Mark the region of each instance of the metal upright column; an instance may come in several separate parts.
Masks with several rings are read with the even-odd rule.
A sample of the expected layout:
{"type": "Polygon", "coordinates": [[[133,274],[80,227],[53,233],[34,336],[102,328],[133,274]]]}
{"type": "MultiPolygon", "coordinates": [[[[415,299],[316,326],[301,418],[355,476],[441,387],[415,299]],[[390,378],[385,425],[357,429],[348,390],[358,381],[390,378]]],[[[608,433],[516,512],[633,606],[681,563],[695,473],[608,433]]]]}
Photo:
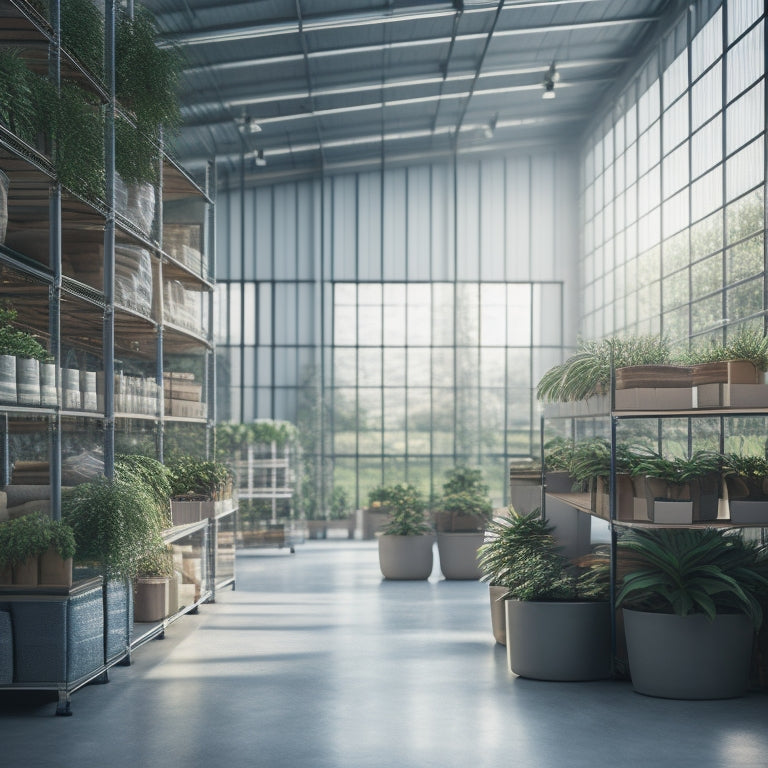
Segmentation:
{"type": "Polygon", "coordinates": [[[107,215],[104,236],[104,287],[105,305],[103,335],[104,373],[104,413],[105,419],[104,442],[104,474],[111,479],[114,475],[115,431],[114,382],[115,354],[115,317],[114,294],[115,254],[115,51],[115,22],[116,4],[115,0],[105,0],[105,73],[109,97],[106,105],[105,124],[105,164],[107,215]]]}

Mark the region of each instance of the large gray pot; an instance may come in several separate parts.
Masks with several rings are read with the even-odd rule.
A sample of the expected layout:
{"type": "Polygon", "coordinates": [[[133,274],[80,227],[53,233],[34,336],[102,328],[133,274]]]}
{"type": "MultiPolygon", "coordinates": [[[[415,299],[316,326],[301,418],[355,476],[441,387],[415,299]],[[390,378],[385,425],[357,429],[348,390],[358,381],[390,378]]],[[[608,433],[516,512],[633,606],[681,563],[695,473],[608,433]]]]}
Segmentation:
{"type": "Polygon", "coordinates": [[[677,699],[710,699],[731,698],[744,695],[748,689],[753,630],[750,620],[742,614],[718,614],[712,622],[703,614],[680,616],[623,609],[630,672],[634,689],[640,693],[652,696],[677,699]]]}
{"type": "Polygon", "coordinates": [[[588,681],[608,678],[611,672],[610,611],[608,602],[542,602],[507,599],[505,603],[506,613],[506,641],[509,670],[522,677],[554,681],[588,681]]]}
{"type": "Polygon", "coordinates": [[[386,579],[405,580],[424,580],[430,576],[433,566],[433,546],[434,538],[431,534],[421,535],[401,535],[381,534],[378,541],[379,557],[381,572],[386,579]]]}
{"type": "Polygon", "coordinates": [[[492,633],[497,643],[502,645],[506,645],[506,626],[505,601],[504,596],[508,591],[507,587],[495,585],[489,585],[492,633]]]}
{"type": "Polygon", "coordinates": [[[446,579],[463,580],[476,580],[480,578],[482,573],[478,565],[477,553],[484,540],[484,532],[437,532],[437,544],[441,570],[446,579]]]}

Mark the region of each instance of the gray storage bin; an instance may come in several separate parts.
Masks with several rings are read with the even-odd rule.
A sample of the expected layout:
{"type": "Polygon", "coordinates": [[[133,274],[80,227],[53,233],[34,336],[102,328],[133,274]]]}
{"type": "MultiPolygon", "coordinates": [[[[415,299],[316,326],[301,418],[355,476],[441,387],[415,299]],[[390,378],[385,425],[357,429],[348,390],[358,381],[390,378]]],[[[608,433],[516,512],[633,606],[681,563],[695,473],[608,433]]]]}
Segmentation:
{"type": "Polygon", "coordinates": [[[10,612],[6,611],[0,611],[0,685],[6,685],[12,683],[13,679],[13,642],[10,612]]]}

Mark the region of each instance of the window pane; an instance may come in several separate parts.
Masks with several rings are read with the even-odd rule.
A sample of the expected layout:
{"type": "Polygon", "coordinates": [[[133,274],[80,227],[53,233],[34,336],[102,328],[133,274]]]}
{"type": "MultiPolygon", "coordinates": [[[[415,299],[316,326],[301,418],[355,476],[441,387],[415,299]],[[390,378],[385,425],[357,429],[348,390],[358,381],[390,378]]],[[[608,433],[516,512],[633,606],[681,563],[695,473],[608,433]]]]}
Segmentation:
{"type": "Polygon", "coordinates": [[[691,107],[692,131],[699,127],[722,108],[722,67],[720,62],[692,87],[691,98],[691,107]]]}
{"type": "Polygon", "coordinates": [[[763,46],[764,42],[763,25],[758,25],[727,52],[727,100],[730,101],[742,91],[751,86],[764,72],[764,53],[763,46]]]}
{"type": "Polygon", "coordinates": [[[722,11],[718,10],[699,33],[694,37],[691,43],[691,62],[692,78],[695,79],[719,56],[722,49],[722,11]]]}
{"type": "Polygon", "coordinates": [[[731,153],[760,133],[764,128],[763,122],[764,118],[764,87],[762,83],[751,89],[727,108],[726,115],[726,153],[731,153]]]}

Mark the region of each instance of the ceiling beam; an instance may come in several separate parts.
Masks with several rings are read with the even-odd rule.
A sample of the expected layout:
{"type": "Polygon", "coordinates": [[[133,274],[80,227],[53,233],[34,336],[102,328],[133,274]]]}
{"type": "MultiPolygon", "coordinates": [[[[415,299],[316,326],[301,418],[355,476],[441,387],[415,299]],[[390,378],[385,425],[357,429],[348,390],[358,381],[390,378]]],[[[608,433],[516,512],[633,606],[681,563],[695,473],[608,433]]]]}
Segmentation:
{"type": "MultiPolygon", "coordinates": [[[[446,2],[441,6],[429,5],[401,10],[389,9],[379,11],[342,12],[322,15],[305,15],[302,26],[305,33],[317,32],[420,21],[453,17],[457,11],[453,2],[446,2]]],[[[182,32],[166,32],[163,37],[165,44],[191,46],[249,40],[299,34],[300,26],[296,19],[224,27],[213,27],[182,32]]],[[[504,10],[509,11],[543,7],[601,2],[605,0],[507,0],[504,10]]],[[[474,6],[465,1],[462,11],[464,15],[496,13],[497,2],[484,2],[474,6]]],[[[156,18],[161,29],[171,26],[171,14],[158,14],[156,18]]],[[[227,6],[223,6],[221,13],[226,14],[227,6]]]]}
{"type": "MultiPolygon", "coordinates": [[[[648,24],[659,20],[656,15],[630,18],[560,24],[541,27],[531,27],[497,30],[493,38],[500,38],[525,35],[568,33],[581,30],[600,29],[637,24],[648,24]]],[[[307,56],[310,60],[351,55],[367,54],[390,50],[451,44],[451,36],[436,37],[356,46],[350,46],[321,50],[310,51],[307,56]]],[[[221,62],[185,69],[184,74],[191,79],[209,72],[224,72],[236,69],[285,64],[304,61],[305,53],[300,53],[221,62]]],[[[456,43],[485,41],[487,33],[473,33],[457,36],[456,43]]]]}
{"type": "MultiPolygon", "coordinates": [[[[343,85],[312,89],[312,96],[316,98],[340,96],[370,92],[380,93],[387,90],[414,87],[437,86],[444,82],[455,83],[470,81],[474,78],[474,71],[468,70],[447,75],[444,79],[443,74],[389,80],[384,82],[373,82],[369,80],[343,85]]],[[[231,98],[217,98],[213,101],[196,102],[187,100],[182,108],[182,114],[187,118],[199,110],[211,110],[220,109],[222,105],[227,109],[240,110],[267,104],[272,105],[284,102],[305,100],[309,98],[309,90],[304,90],[281,92],[271,92],[266,94],[231,98]]],[[[524,66],[484,71],[479,75],[481,81],[493,78],[532,75],[543,75],[548,71],[551,63],[545,64],[533,64],[524,66]]],[[[602,59],[586,59],[557,63],[558,72],[563,72],[579,68],[623,66],[629,61],[629,57],[613,57],[602,59]]],[[[223,123],[231,121],[192,120],[186,119],[185,127],[223,123]]],[[[252,116],[258,121],[258,113],[252,116]]]]}

